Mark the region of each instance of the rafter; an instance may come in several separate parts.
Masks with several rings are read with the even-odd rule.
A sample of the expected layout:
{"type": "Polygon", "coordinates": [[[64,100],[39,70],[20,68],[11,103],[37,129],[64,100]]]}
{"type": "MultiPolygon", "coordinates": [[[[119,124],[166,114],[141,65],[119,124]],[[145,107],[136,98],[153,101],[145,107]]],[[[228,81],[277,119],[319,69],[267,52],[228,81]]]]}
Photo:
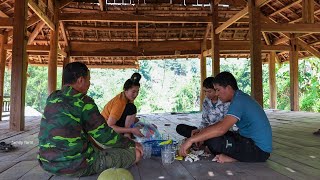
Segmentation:
{"type": "Polygon", "coordinates": [[[33,0],[28,0],[28,6],[38,15],[41,20],[45,22],[50,29],[54,30],[55,25],[54,24],[50,19],[39,7],[33,0]]]}
{"type": "Polygon", "coordinates": [[[152,23],[210,23],[210,17],[198,16],[193,17],[163,16],[153,16],[127,14],[121,14],[121,17],[117,14],[103,13],[62,13],[60,17],[60,21],[93,21],[114,22],[140,22],[147,23],[145,22],[152,23]]]}
{"type": "Polygon", "coordinates": [[[38,23],[36,27],[30,35],[28,41],[27,45],[28,43],[29,45],[32,44],[33,40],[37,37],[43,27],[44,27],[45,23],[45,22],[42,21],[38,23]]]}
{"type": "Polygon", "coordinates": [[[13,28],[13,18],[1,17],[0,18],[0,28],[13,28]]]}
{"type": "Polygon", "coordinates": [[[100,9],[101,11],[105,11],[106,9],[106,0],[99,0],[100,9]]]}
{"type": "MultiPolygon", "coordinates": [[[[217,28],[216,27],[215,33],[218,34],[231,25],[235,22],[236,22],[240,19],[246,15],[247,15],[248,11],[248,6],[247,6],[242,10],[240,11],[224,23],[217,28]]],[[[256,0],[256,6],[260,6],[259,7],[269,2],[271,0],[256,0]]]]}
{"type": "Polygon", "coordinates": [[[264,32],[280,32],[297,33],[319,33],[320,31],[320,24],[298,24],[300,25],[294,24],[281,24],[276,23],[272,24],[262,24],[261,26],[261,30],[264,32]]]}

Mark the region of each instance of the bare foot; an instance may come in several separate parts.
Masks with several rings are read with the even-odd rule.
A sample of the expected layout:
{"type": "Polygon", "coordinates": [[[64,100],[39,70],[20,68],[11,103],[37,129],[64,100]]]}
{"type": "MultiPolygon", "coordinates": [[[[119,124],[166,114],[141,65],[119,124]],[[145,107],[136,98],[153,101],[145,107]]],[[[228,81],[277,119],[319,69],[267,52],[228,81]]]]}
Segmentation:
{"type": "Polygon", "coordinates": [[[228,156],[223,154],[218,154],[220,155],[216,155],[214,159],[217,159],[215,160],[219,163],[223,163],[234,162],[238,160],[232,158],[228,156]]]}

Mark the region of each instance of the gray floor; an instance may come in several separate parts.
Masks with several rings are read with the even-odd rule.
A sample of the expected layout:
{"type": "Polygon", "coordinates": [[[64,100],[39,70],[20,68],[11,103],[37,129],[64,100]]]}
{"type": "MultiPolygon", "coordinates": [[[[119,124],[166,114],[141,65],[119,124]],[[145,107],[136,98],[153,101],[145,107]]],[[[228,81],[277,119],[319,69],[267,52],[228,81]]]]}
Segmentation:
{"type": "MultiPolygon", "coordinates": [[[[320,137],[312,135],[312,132],[320,128],[320,113],[277,111],[267,110],[268,117],[272,125],[273,133],[273,141],[274,151],[267,163],[242,163],[238,162],[234,163],[219,164],[211,161],[212,157],[207,158],[193,163],[182,161],[176,161],[170,165],[162,165],[160,158],[156,157],[142,161],[130,168],[130,170],[136,179],[148,180],[159,179],[261,179],[320,179],[320,137]]],[[[53,175],[42,170],[39,166],[36,160],[37,146],[37,135],[39,131],[39,117],[26,117],[26,131],[22,132],[14,132],[8,130],[8,121],[0,121],[0,141],[12,142],[18,147],[15,151],[9,152],[0,152],[0,179],[73,179],[53,175]]],[[[199,121],[201,117],[199,113],[191,114],[150,114],[140,115],[140,118],[157,125],[160,132],[167,135],[176,140],[183,138],[174,132],[177,124],[183,123],[196,125],[199,121]]],[[[96,179],[98,175],[80,178],[81,179],[96,179]]]]}

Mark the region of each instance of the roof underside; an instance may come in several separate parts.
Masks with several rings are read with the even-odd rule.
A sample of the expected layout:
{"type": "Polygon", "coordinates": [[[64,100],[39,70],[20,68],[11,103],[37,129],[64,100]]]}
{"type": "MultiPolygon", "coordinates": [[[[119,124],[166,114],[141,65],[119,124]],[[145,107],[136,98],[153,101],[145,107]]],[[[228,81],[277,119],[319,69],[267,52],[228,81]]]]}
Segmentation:
{"type": "MultiPolygon", "coordinates": [[[[106,6],[102,6],[98,0],[68,1],[61,0],[59,28],[59,47],[62,52],[69,52],[72,61],[81,61],[93,67],[128,68],[136,68],[140,59],[158,59],[198,57],[201,50],[201,43],[206,39],[209,45],[211,40],[211,10],[209,0],[118,0],[106,1],[106,6]]],[[[249,19],[248,14],[231,25],[220,33],[220,53],[222,58],[248,58],[250,54],[249,19]]],[[[48,63],[48,56],[50,48],[50,29],[29,7],[27,22],[29,64],[43,65],[48,63]]],[[[299,24],[302,20],[302,0],[268,0],[260,7],[262,20],[266,22],[284,24],[290,23],[299,24]]],[[[287,36],[290,32],[286,34],[277,32],[263,32],[261,39],[262,45],[278,45],[277,55],[279,62],[287,61],[289,54],[287,47],[290,42],[287,36]]],[[[219,23],[222,24],[245,8],[248,3],[244,0],[221,0],[219,4],[219,23]]],[[[315,51],[320,52],[320,35],[316,31],[296,33],[296,37],[315,51]]],[[[0,5],[0,17],[13,17],[14,0],[1,0],[0,5]]],[[[53,20],[53,8],[50,0],[47,6],[41,0],[37,0],[39,8],[46,12],[46,16],[53,20]]],[[[319,1],[314,1],[314,21],[316,25],[320,20],[320,8],[319,1]]],[[[312,54],[302,48],[299,52],[300,57],[312,56],[312,54]]],[[[262,48],[262,60],[267,61],[269,51],[262,48]]],[[[12,43],[12,28],[5,29],[9,33],[8,46],[12,43]]],[[[11,51],[8,47],[7,66],[11,58],[11,51]]],[[[63,56],[59,56],[57,65],[62,65],[63,56]]]]}

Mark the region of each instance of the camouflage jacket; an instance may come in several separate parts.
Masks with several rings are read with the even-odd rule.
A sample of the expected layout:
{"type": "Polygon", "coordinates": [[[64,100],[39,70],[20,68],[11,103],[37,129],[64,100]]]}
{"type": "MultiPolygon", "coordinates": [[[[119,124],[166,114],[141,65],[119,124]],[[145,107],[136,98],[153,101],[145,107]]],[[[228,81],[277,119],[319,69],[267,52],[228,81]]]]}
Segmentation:
{"type": "Polygon", "coordinates": [[[104,120],[92,98],[77,91],[69,86],[64,86],[62,89],[54,92],[48,97],[43,116],[41,120],[39,136],[39,153],[38,158],[42,168],[52,173],[57,174],[71,175],[80,172],[85,169],[94,162],[95,158],[93,147],[93,145],[89,140],[90,136],[100,143],[107,147],[128,148],[134,148],[135,146],[133,141],[118,134],[106,124],[104,120]]]}

